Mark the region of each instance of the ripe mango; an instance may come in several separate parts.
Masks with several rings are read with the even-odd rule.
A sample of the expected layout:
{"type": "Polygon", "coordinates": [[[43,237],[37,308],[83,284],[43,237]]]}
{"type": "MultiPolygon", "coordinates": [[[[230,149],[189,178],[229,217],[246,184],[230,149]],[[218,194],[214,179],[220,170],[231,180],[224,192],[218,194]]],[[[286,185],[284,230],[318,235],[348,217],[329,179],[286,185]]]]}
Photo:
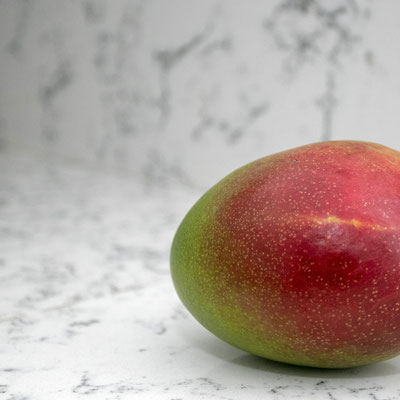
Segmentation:
{"type": "Polygon", "coordinates": [[[278,153],[255,161],[233,172],[207,191],[185,216],[174,237],[170,257],[172,278],[179,297],[190,312],[201,324],[221,339],[240,349],[273,360],[299,365],[329,368],[351,367],[377,362],[400,354],[400,153],[382,145],[355,141],[331,141],[313,144],[278,153]]]}

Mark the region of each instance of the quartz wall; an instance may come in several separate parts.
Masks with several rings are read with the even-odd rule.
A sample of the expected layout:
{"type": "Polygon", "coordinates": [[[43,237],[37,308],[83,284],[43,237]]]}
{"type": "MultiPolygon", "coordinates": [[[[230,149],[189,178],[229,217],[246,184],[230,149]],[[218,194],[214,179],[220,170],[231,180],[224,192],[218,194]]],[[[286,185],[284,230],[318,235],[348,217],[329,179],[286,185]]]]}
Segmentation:
{"type": "Polygon", "coordinates": [[[18,149],[51,158],[60,157],[100,167],[124,169],[158,185],[173,180],[200,187],[208,187],[232,170],[256,158],[299,145],[327,139],[353,139],[374,141],[399,149],[400,103],[400,3],[395,0],[372,1],[368,0],[248,0],[112,0],[0,0],[0,143],[4,149],[18,149]]]}

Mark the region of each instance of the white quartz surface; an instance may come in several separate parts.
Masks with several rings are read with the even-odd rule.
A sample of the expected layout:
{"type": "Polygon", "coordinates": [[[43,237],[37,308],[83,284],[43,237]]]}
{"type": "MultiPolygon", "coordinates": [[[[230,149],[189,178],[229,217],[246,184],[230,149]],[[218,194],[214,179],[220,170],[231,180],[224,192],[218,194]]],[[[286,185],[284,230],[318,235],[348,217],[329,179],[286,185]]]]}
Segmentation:
{"type": "Polygon", "coordinates": [[[70,165],[58,165],[2,154],[0,158],[0,399],[10,400],[141,399],[189,400],[194,399],[248,400],[255,399],[362,399],[379,400],[400,398],[400,358],[367,367],[344,370],[322,370],[285,365],[252,356],[223,343],[198,324],[185,310],[176,295],[169,274],[168,257],[171,240],[179,222],[199,194],[191,189],[169,187],[157,188],[158,182],[144,186],[132,175],[89,170],[70,165]]]}

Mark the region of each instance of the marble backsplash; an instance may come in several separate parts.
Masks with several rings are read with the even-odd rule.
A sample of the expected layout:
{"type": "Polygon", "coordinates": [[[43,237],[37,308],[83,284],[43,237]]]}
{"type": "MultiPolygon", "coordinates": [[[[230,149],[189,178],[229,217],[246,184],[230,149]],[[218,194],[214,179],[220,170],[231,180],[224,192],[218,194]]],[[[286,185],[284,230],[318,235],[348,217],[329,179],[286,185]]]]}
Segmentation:
{"type": "Polygon", "coordinates": [[[400,149],[400,47],[399,2],[395,0],[250,0],[112,0],[0,0],[0,145],[5,149],[21,149],[51,158],[63,157],[93,165],[124,169],[156,184],[165,184],[172,180],[206,188],[232,170],[253,159],[302,144],[329,139],[353,139],[374,141],[400,149]]]}

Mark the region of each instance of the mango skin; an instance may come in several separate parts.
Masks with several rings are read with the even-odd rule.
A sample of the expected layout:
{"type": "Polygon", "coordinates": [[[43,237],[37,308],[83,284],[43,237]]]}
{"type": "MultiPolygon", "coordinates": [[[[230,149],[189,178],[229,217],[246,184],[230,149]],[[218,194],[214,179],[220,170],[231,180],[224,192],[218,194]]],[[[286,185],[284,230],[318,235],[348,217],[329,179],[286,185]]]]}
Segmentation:
{"type": "Polygon", "coordinates": [[[221,339],[240,349],[273,360],[299,365],[328,368],[342,368],[374,363],[400,354],[400,153],[378,144],[352,141],[331,141],[313,144],[278,153],[250,163],[228,175],[203,195],[188,213],[177,230],[172,246],[170,259],[172,278],[178,295],[191,314],[205,327],[221,339]]]}

